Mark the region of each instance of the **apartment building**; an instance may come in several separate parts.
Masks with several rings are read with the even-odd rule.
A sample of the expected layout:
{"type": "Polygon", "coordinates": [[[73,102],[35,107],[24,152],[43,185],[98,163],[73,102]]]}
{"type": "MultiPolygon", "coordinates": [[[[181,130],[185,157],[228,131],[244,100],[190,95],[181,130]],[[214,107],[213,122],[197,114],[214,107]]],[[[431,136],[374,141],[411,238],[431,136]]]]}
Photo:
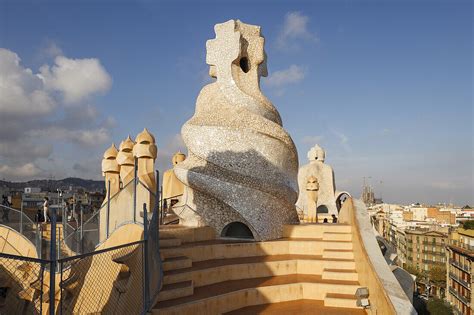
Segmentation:
{"type": "MultiPolygon", "coordinates": [[[[406,265],[411,266],[421,272],[428,273],[434,266],[445,267],[447,259],[446,252],[446,246],[448,243],[448,233],[432,230],[427,230],[418,228],[418,229],[405,229],[406,249],[406,265]]],[[[444,294],[444,288],[435,286],[425,282],[420,278],[418,290],[422,292],[426,291],[429,287],[431,295],[442,297],[444,294]]]]}
{"type": "Polygon", "coordinates": [[[472,315],[474,314],[473,309],[474,301],[472,291],[474,267],[473,263],[474,259],[474,230],[467,230],[460,228],[450,234],[449,245],[447,248],[448,252],[449,261],[447,265],[447,287],[448,285],[447,299],[455,309],[456,313],[461,314],[472,315]]]}

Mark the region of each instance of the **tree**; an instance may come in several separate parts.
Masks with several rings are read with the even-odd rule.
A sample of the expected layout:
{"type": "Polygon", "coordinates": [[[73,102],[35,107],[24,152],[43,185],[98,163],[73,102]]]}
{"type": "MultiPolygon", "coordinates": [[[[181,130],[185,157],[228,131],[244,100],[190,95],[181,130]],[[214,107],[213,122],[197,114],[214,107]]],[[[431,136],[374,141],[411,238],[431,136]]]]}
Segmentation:
{"type": "Polygon", "coordinates": [[[434,265],[428,272],[428,275],[430,282],[439,287],[445,287],[446,283],[447,271],[445,266],[438,265],[434,265]]]}
{"type": "Polygon", "coordinates": [[[474,229],[474,220],[468,220],[470,221],[465,221],[463,224],[463,228],[467,230],[474,229]]]}
{"type": "Polygon", "coordinates": [[[406,271],[411,274],[416,276],[418,279],[421,275],[421,274],[419,270],[413,265],[411,264],[407,264],[405,268],[406,271]]]}
{"type": "Polygon", "coordinates": [[[440,299],[434,298],[428,300],[427,306],[428,314],[433,315],[453,315],[454,313],[452,307],[447,303],[440,299]]]}

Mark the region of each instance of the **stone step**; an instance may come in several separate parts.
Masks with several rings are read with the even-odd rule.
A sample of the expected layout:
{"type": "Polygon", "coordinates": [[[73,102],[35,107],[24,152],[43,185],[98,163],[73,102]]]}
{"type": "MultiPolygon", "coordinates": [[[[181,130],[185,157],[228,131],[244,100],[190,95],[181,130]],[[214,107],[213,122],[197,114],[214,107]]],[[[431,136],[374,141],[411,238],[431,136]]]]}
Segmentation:
{"type": "Polygon", "coordinates": [[[323,270],[322,279],[339,280],[354,281],[358,281],[358,275],[356,271],[357,270],[345,269],[336,269],[334,265],[332,268],[326,268],[323,270]]]}
{"type": "Polygon", "coordinates": [[[283,231],[283,237],[292,238],[322,238],[324,233],[351,233],[352,229],[350,225],[340,224],[332,224],[329,223],[325,224],[311,224],[289,225],[285,225],[283,231]]]}
{"type": "Polygon", "coordinates": [[[178,270],[176,269],[190,268],[192,265],[192,260],[189,258],[185,256],[180,256],[182,257],[178,257],[168,258],[163,261],[163,271],[178,270]]]}
{"type": "Polygon", "coordinates": [[[360,285],[357,281],[323,280],[321,276],[311,275],[295,275],[290,275],[228,281],[206,286],[195,288],[193,295],[175,299],[163,301],[156,304],[153,309],[153,314],[219,314],[235,310],[250,305],[255,305],[288,301],[300,300],[304,298],[314,300],[324,300],[328,293],[337,293],[349,295],[353,295],[360,285]]]}
{"type": "Polygon", "coordinates": [[[165,248],[160,248],[160,253],[164,259],[173,258],[183,256],[183,249],[182,251],[181,247],[167,247],[165,248]]]}
{"type": "Polygon", "coordinates": [[[324,305],[328,307],[353,308],[351,309],[360,309],[362,308],[357,306],[357,299],[355,295],[351,294],[350,294],[349,294],[327,293],[325,298],[324,299],[324,305]]]}
{"type": "Polygon", "coordinates": [[[162,248],[170,248],[179,247],[181,244],[181,240],[177,238],[160,238],[159,241],[160,250],[162,248]]]}
{"type": "Polygon", "coordinates": [[[322,239],[324,240],[335,241],[352,241],[352,234],[350,233],[329,232],[328,232],[324,232],[323,235],[322,239]]]}
{"type": "Polygon", "coordinates": [[[322,255],[323,250],[350,250],[354,247],[351,241],[329,240],[311,238],[309,239],[305,238],[293,239],[283,238],[278,240],[265,242],[217,242],[219,241],[191,243],[183,244],[178,247],[163,248],[159,251],[165,259],[182,256],[187,256],[194,262],[217,259],[224,259],[257,256],[282,255],[322,255]]]}
{"type": "Polygon", "coordinates": [[[324,259],[320,256],[312,255],[276,255],[272,256],[260,256],[210,260],[199,262],[193,262],[192,267],[164,272],[164,278],[163,283],[168,284],[180,282],[193,279],[194,287],[198,287],[231,280],[257,278],[281,275],[289,275],[297,273],[303,275],[322,275],[325,268],[327,269],[331,268],[341,270],[346,270],[352,272],[355,268],[355,262],[350,260],[324,259]]]}
{"type": "Polygon", "coordinates": [[[334,259],[354,259],[354,255],[352,250],[341,250],[327,249],[323,251],[323,258],[334,259]]]}
{"type": "Polygon", "coordinates": [[[280,315],[284,314],[311,315],[320,314],[329,315],[364,315],[368,314],[363,309],[343,308],[334,308],[325,306],[323,300],[316,300],[300,299],[302,300],[280,302],[269,304],[264,304],[244,307],[224,314],[225,315],[253,315],[257,314],[266,315],[280,315]]]}
{"type": "Polygon", "coordinates": [[[189,280],[190,281],[185,281],[177,283],[171,284],[163,285],[162,289],[158,295],[158,297],[157,301],[159,302],[180,298],[190,296],[194,294],[193,282],[189,280]]]}

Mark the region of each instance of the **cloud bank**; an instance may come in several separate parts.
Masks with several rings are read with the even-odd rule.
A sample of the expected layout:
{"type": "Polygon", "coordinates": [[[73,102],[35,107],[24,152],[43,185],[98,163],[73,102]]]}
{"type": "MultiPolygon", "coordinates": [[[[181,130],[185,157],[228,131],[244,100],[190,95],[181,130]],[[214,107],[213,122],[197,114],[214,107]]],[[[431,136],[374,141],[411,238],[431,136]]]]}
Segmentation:
{"type": "MultiPolygon", "coordinates": [[[[63,55],[56,56],[53,65],[42,65],[37,73],[22,65],[20,57],[11,50],[0,48],[0,118],[0,178],[15,180],[29,179],[35,176],[43,176],[55,170],[47,170],[44,166],[57,151],[57,147],[72,145],[82,148],[90,148],[110,141],[110,129],[115,125],[112,117],[102,118],[96,107],[89,103],[95,95],[106,93],[112,85],[112,79],[99,60],[94,58],[82,59],[70,59],[63,55]]],[[[53,46],[55,54],[62,53],[59,47],[53,46]]]]}

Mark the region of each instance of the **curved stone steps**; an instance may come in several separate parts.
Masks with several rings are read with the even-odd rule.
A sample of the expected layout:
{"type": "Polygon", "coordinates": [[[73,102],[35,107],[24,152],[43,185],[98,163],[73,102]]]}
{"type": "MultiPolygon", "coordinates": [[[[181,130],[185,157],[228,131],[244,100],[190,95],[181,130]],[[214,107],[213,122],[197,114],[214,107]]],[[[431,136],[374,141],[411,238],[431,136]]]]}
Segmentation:
{"type": "Polygon", "coordinates": [[[190,279],[185,281],[175,283],[163,285],[162,289],[159,294],[157,301],[160,302],[179,298],[193,295],[194,289],[193,283],[190,279]]]}
{"type": "Polygon", "coordinates": [[[181,269],[188,268],[192,266],[192,260],[185,256],[181,256],[177,257],[167,258],[163,261],[163,271],[167,271],[181,269]]]}
{"type": "Polygon", "coordinates": [[[194,288],[194,294],[185,297],[159,302],[154,308],[153,313],[166,314],[194,314],[199,313],[214,314],[231,311],[245,306],[304,299],[320,300],[323,301],[328,293],[354,294],[359,285],[357,281],[326,280],[317,275],[300,275],[295,274],[289,275],[226,281],[215,284],[194,288]]]}
{"type": "Polygon", "coordinates": [[[164,272],[164,284],[169,284],[189,280],[193,280],[195,287],[203,286],[225,281],[241,279],[268,277],[279,275],[302,274],[313,274],[324,275],[324,270],[330,268],[340,268],[337,270],[346,270],[352,273],[355,267],[355,263],[353,260],[339,259],[325,259],[321,256],[311,255],[276,255],[272,256],[260,256],[210,260],[193,263],[192,267],[164,272]]]}
{"type": "Polygon", "coordinates": [[[324,301],[303,299],[301,300],[275,303],[271,304],[265,304],[245,307],[223,314],[226,315],[252,315],[256,314],[263,315],[278,315],[287,314],[310,315],[320,314],[329,315],[365,315],[366,313],[364,309],[343,308],[337,307],[339,308],[325,306],[324,301]]]}
{"type": "Polygon", "coordinates": [[[352,241],[329,240],[324,240],[321,238],[309,238],[291,239],[286,238],[278,240],[263,242],[208,242],[184,244],[180,246],[160,249],[160,252],[165,259],[182,256],[188,257],[194,262],[217,259],[223,259],[256,256],[281,255],[289,254],[294,255],[304,255],[310,253],[314,255],[323,255],[325,251],[338,250],[352,251],[352,241]]]}

